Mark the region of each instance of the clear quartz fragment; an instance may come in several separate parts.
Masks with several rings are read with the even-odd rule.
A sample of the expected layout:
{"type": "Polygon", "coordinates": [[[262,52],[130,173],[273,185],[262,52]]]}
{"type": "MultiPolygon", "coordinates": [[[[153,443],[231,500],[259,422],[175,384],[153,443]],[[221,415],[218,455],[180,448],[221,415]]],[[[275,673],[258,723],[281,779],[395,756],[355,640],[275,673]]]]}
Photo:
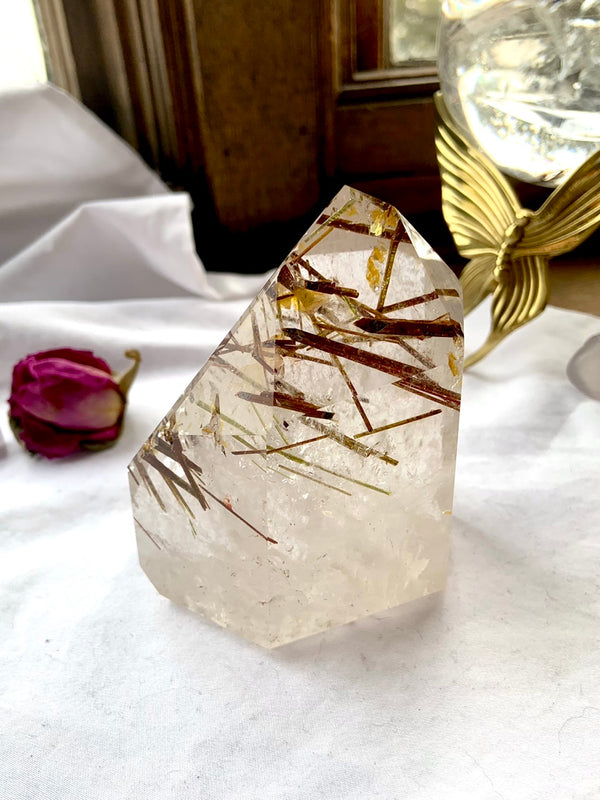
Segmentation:
{"type": "Polygon", "coordinates": [[[266,647],[273,647],[440,590],[446,579],[462,367],[462,306],[457,279],[407,221],[393,207],[346,187],[339,193],[268,282],[129,465],[140,564],[161,594],[266,647]]]}
{"type": "Polygon", "coordinates": [[[583,393],[596,400],[600,400],[600,335],[595,335],[588,339],[580,349],[576,352],[567,365],[567,375],[571,382],[583,393]]]}

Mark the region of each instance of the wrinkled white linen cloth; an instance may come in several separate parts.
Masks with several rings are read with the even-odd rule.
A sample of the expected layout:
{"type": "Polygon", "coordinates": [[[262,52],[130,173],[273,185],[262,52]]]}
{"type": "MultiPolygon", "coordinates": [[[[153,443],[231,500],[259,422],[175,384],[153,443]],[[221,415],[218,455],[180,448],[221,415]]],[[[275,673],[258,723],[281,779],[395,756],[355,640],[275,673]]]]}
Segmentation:
{"type": "MultiPolygon", "coordinates": [[[[465,378],[456,487],[451,569],[446,592],[268,653],[159,597],[138,566],[126,479],[126,464],[247,303],[183,298],[99,303],[15,303],[0,305],[2,347],[1,396],[8,396],[9,364],[27,352],[65,344],[92,348],[119,369],[123,350],[136,345],[144,355],[141,371],[131,393],[124,434],[114,449],[52,463],[32,458],[20,450],[1,419],[8,452],[0,461],[0,630],[0,785],[7,800],[166,800],[261,800],[407,798],[414,800],[593,798],[600,797],[600,512],[600,403],[581,395],[564,377],[565,363],[579,344],[600,328],[600,320],[552,308],[501,345],[465,378]]],[[[482,328],[488,321],[484,310],[473,324],[482,328]]]]}
{"type": "MultiPolygon", "coordinates": [[[[185,206],[153,184],[130,193],[110,189],[107,212],[93,216],[79,201],[0,266],[0,398],[8,397],[11,365],[27,353],[62,346],[93,349],[117,370],[124,366],[123,351],[137,346],[144,360],[131,393],[124,432],[114,449],[53,462],[29,457],[12,438],[4,412],[0,417],[5,446],[0,461],[0,795],[5,800],[376,800],[497,800],[593,800],[600,797],[600,403],[582,395],[565,379],[565,364],[587,338],[600,332],[600,319],[552,308],[504,342],[465,378],[457,470],[451,566],[446,592],[275,650],[266,652],[178,607],[157,594],[138,566],[126,477],[127,463],[258,289],[264,277],[206,276],[194,253],[185,206]],[[132,275],[117,267],[128,249],[132,275]]],[[[489,310],[484,307],[469,318],[468,334],[473,342],[485,333],[489,310]]],[[[103,203],[103,197],[85,195],[85,203],[103,203]]]]}
{"type": "Polygon", "coordinates": [[[0,94],[0,300],[100,300],[197,294],[216,296],[214,287],[209,286],[202,263],[195,252],[191,228],[189,195],[172,192],[143,162],[137,153],[73,98],[49,84],[31,89],[0,94]]]}

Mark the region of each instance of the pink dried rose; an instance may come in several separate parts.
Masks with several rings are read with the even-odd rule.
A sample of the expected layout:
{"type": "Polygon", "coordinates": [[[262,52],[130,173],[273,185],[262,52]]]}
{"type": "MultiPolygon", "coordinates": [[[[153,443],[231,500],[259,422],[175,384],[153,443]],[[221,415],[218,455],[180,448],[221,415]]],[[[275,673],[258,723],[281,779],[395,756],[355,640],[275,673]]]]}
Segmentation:
{"type": "Polygon", "coordinates": [[[124,354],[134,362],[122,375],[113,375],[108,364],[91,352],[65,348],[31,354],[20,361],[14,366],[9,404],[10,425],[15,435],[27,450],[51,459],[64,457],[81,450],[102,449],[111,445],[118,439],[122,427],[127,394],[139,367],[140,355],[135,349],[124,354]]]}

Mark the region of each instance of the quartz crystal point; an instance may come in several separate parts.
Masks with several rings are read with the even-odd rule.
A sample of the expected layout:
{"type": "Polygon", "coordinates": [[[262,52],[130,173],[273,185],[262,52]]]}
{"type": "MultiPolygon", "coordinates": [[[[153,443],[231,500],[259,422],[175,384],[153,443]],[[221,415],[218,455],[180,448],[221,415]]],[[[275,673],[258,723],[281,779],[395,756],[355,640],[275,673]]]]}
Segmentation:
{"type": "Polygon", "coordinates": [[[391,206],[344,187],[270,279],[131,462],[130,478],[140,563],[159,593],[263,646],[274,647],[442,589],[446,580],[462,367],[462,306],[457,279],[410,224],[391,206]]]}

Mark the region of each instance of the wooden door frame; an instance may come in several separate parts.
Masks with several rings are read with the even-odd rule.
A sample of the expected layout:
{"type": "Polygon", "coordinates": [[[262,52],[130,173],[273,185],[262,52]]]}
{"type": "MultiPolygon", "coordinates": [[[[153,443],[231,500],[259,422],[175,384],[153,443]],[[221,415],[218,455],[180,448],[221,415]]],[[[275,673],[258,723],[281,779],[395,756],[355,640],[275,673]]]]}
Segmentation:
{"type": "MultiPolygon", "coordinates": [[[[354,27],[361,8],[363,20],[381,9],[383,0],[311,0],[303,5],[287,0],[223,0],[213,4],[197,0],[75,0],[38,0],[39,14],[46,33],[53,79],[106,119],[173,187],[187,189],[195,200],[199,250],[207,238],[212,238],[211,257],[218,267],[219,240],[262,241],[273,234],[287,240],[345,182],[379,195],[412,214],[439,210],[439,182],[433,142],[434,115],[431,95],[437,84],[430,70],[397,70],[381,73],[381,46],[365,64],[376,69],[357,69],[354,27]],[[48,33],[54,26],[63,33],[53,39],[48,33]]],[[[243,268],[248,249],[240,245],[231,268],[243,268]]]]}

